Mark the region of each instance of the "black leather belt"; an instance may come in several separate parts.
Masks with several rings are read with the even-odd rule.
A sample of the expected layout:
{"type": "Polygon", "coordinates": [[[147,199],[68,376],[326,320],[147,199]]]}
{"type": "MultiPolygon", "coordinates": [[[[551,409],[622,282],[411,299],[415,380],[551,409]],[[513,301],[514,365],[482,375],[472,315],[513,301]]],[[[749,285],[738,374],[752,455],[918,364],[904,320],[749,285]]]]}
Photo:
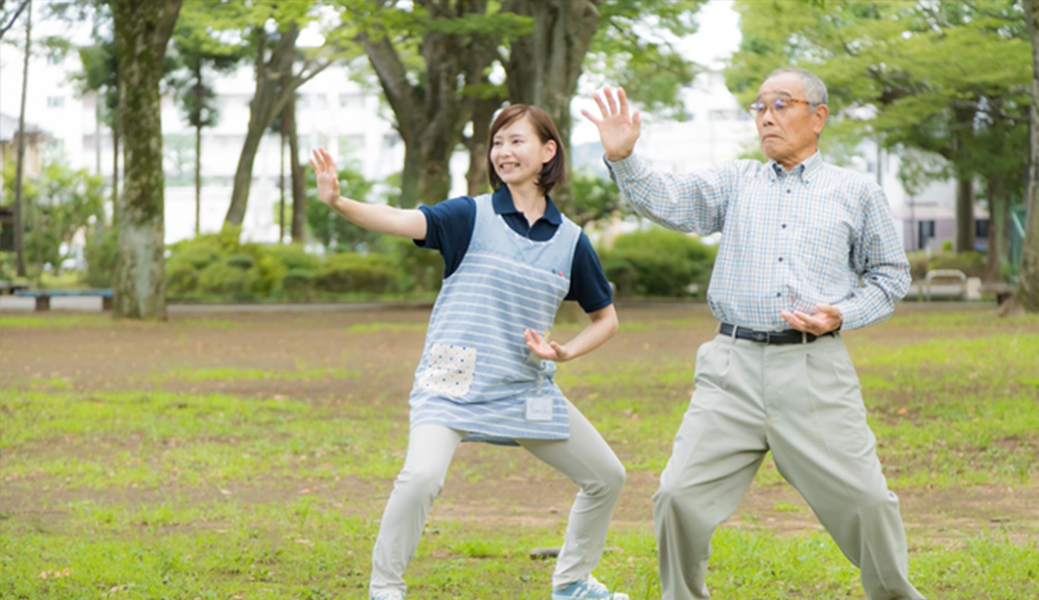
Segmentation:
{"type": "Polygon", "coordinates": [[[813,334],[792,329],[777,331],[758,330],[737,326],[727,323],[721,323],[719,330],[720,334],[764,344],[772,344],[777,345],[810,343],[821,337],[834,337],[838,335],[836,331],[817,336],[813,334]]]}

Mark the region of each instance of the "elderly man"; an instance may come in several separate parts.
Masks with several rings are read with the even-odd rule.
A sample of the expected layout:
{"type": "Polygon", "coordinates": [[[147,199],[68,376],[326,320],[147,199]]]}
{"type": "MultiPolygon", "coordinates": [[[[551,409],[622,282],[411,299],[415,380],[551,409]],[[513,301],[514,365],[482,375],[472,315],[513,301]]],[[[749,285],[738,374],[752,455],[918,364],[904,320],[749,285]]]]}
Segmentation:
{"type": "Polygon", "coordinates": [[[737,160],[689,174],[654,173],[632,153],[639,134],[639,114],[630,113],[623,89],[595,97],[602,115],[583,114],[597,125],[614,181],[637,212],[669,228],[702,234],[723,233],[707,297],[712,313],[721,321],[717,337],[700,348],[696,362],[695,389],[653,502],[664,600],[708,599],[706,580],[711,534],[736,508],[769,450],[780,473],[802,494],[845,555],[861,569],[861,580],[869,600],[922,599],[908,580],[908,556],[897,496],[888,489],[868,423],[857,376],[839,333],[885,320],[909,286],[909,267],[881,188],[862,176],[826,163],[816,148],[828,115],[826,86],[814,75],[798,68],[773,71],[748,109],[755,117],[762,151],[770,161],[737,160]]]}

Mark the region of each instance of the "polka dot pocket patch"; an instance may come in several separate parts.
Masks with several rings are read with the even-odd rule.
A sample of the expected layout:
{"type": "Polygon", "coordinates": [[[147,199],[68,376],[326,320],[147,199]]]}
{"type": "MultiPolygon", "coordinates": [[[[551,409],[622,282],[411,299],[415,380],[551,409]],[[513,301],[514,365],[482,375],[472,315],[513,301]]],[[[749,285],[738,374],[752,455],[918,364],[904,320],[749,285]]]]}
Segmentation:
{"type": "Polygon", "coordinates": [[[458,345],[436,343],[432,345],[425,355],[425,368],[419,378],[419,386],[423,389],[448,397],[458,398],[466,395],[473,381],[477,352],[475,348],[458,345]]]}

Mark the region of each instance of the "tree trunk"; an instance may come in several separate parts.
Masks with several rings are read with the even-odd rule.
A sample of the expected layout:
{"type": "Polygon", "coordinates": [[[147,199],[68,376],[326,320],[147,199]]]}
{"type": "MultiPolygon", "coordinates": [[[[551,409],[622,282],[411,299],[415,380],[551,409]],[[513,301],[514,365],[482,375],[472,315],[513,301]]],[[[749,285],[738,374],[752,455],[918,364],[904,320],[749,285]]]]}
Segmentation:
{"type": "Polygon", "coordinates": [[[990,174],[987,179],[989,213],[989,250],[987,279],[994,281],[998,280],[1003,269],[1008,263],[1008,217],[1009,199],[1003,176],[998,174],[990,174]]]}
{"type": "Polygon", "coordinates": [[[277,115],[294,95],[297,88],[329,66],[330,60],[304,74],[294,75],[291,70],[295,59],[295,48],[299,33],[298,25],[293,22],[281,34],[270,55],[269,59],[265,60],[266,49],[265,34],[261,28],[255,28],[254,33],[258,40],[255,67],[255,92],[250,104],[250,116],[246,139],[241,152],[235,175],[231,201],[225,220],[227,224],[238,226],[242,224],[247,206],[255,157],[263,136],[277,115]]]}
{"type": "Polygon", "coordinates": [[[490,68],[497,56],[497,47],[501,45],[497,38],[475,36],[470,41],[467,55],[468,59],[465,69],[466,85],[471,90],[468,109],[469,119],[472,124],[472,134],[463,140],[470,155],[469,168],[466,177],[468,194],[475,196],[490,190],[488,167],[489,133],[495,112],[506,100],[504,94],[489,81],[490,68]]]}
{"type": "Polygon", "coordinates": [[[502,102],[501,98],[474,100],[471,121],[473,128],[472,134],[465,142],[470,155],[470,162],[466,177],[467,183],[467,194],[475,196],[490,190],[488,167],[489,133],[495,112],[502,102]]]}
{"type": "MultiPolygon", "coordinates": [[[[575,94],[583,63],[601,19],[598,8],[603,0],[507,0],[503,5],[503,10],[532,17],[536,23],[532,34],[512,41],[509,60],[505,67],[510,102],[536,105],[545,110],[554,120],[564,145],[569,148],[571,128],[570,101],[575,94]]],[[[555,201],[565,209],[570,204],[570,187],[567,185],[555,192],[555,201]]],[[[572,160],[568,151],[566,156],[568,171],[572,160]]]]}
{"type": "MultiPolygon", "coordinates": [[[[202,120],[200,118],[196,120],[196,144],[195,179],[195,234],[197,237],[200,233],[200,208],[201,178],[200,174],[201,170],[201,142],[202,120]]],[[[201,67],[202,64],[200,60],[195,64],[195,81],[196,105],[201,117],[201,109],[203,98],[203,91],[201,67]]]]}
{"type": "Polygon", "coordinates": [[[1030,148],[1027,191],[1025,200],[1027,205],[1026,227],[1021,266],[1016,293],[1016,299],[1026,311],[1033,313],[1039,312],[1039,0],[1024,0],[1027,30],[1032,44],[1033,62],[1032,101],[1030,112],[1030,148]]]}
{"type": "Polygon", "coordinates": [[[285,109],[283,109],[281,126],[279,129],[279,148],[280,152],[279,159],[279,232],[278,243],[284,243],[285,219],[285,152],[286,136],[285,109]]]}
{"type": "Polygon", "coordinates": [[[163,72],[167,43],[177,19],[183,0],[154,0],[147,2],[132,0],[113,0],[112,7],[120,80],[120,116],[125,134],[125,180],[119,215],[118,259],[114,280],[113,316],[139,319],[166,320],[164,268],[164,181],[162,157],[161,100],[159,86],[163,72]]]}
{"type": "MultiPolygon", "coordinates": [[[[467,59],[464,35],[445,33],[431,28],[423,38],[420,49],[426,69],[418,85],[410,85],[405,67],[393,45],[385,35],[373,36],[363,33],[357,37],[363,45],[397,120],[397,129],[405,143],[405,163],[403,168],[399,206],[411,209],[420,202],[434,203],[445,199],[450,191],[450,158],[461,139],[464,126],[468,119],[464,100],[459,88],[459,79],[463,74],[463,62],[467,59]]],[[[470,6],[469,11],[479,10],[470,6]]]]}
{"type": "Polygon", "coordinates": [[[957,181],[956,206],[956,231],[954,251],[958,253],[973,251],[975,247],[974,193],[972,176],[961,174],[957,181]]]}
{"type": "Polygon", "coordinates": [[[292,196],[291,242],[301,244],[305,242],[306,206],[306,173],[299,157],[299,144],[296,117],[296,100],[293,94],[282,114],[288,138],[290,161],[292,196]]]}
{"type": "MultiPolygon", "coordinates": [[[[121,114],[122,110],[121,104],[122,100],[119,99],[120,106],[117,107],[112,119],[112,131],[113,153],[112,177],[111,200],[113,208],[113,223],[118,224],[119,220],[120,205],[119,198],[119,165],[121,134],[122,126],[121,122],[122,118],[121,114]]],[[[122,94],[122,86],[117,83],[117,94],[122,94]]]]}
{"type": "Polygon", "coordinates": [[[25,130],[25,116],[28,72],[31,43],[31,29],[32,5],[30,1],[27,9],[21,102],[19,118],[18,141],[15,184],[15,194],[13,211],[14,227],[14,240],[16,255],[16,274],[20,277],[26,277],[26,271],[24,253],[24,234],[22,198],[26,139],[25,130]]]}

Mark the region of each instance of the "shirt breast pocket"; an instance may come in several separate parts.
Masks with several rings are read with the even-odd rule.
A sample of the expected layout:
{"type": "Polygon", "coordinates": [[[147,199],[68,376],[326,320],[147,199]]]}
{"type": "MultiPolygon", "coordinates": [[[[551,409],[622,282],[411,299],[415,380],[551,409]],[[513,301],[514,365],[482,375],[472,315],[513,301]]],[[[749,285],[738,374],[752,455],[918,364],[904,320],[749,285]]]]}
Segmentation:
{"type": "Polygon", "coordinates": [[[431,346],[426,357],[426,366],[419,378],[419,388],[452,398],[459,398],[464,396],[468,393],[474,378],[477,353],[477,349],[455,344],[446,344],[436,343],[431,346]]]}
{"type": "Polygon", "coordinates": [[[847,267],[849,263],[850,245],[849,228],[845,223],[836,222],[819,225],[810,225],[807,229],[807,238],[803,247],[807,249],[808,257],[810,261],[821,266],[825,266],[827,270],[835,268],[847,267]]]}

